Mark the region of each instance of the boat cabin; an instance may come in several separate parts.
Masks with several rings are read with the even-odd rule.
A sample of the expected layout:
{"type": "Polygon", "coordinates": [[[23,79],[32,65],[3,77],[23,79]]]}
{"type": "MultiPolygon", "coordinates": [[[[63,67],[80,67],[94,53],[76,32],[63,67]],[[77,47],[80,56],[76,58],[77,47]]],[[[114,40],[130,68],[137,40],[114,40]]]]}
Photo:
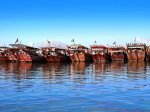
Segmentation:
{"type": "Polygon", "coordinates": [[[128,43],[127,46],[127,52],[133,51],[140,50],[145,52],[146,48],[146,44],[144,43],[128,43]]]}
{"type": "Polygon", "coordinates": [[[100,45],[94,45],[90,46],[91,48],[91,54],[93,55],[97,54],[101,54],[108,53],[108,48],[106,46],[100,45]]]}
{"type": "Polygon", "coordinates": [[[83,52],[84,53],[88,53],[88,48],[80,44],[77,44],[73,45],[67,46],[68,48],[68,52],[71,54],[75,53],[79,53],[83,52]]]}
{"type": "Polygon", "coordinates": [[[113,46],[108,48],[108,52],[110,56],[112,61],[125,61],[126,59],[126,54],[125,56],[126,49],[122,46],[113,46]]]}

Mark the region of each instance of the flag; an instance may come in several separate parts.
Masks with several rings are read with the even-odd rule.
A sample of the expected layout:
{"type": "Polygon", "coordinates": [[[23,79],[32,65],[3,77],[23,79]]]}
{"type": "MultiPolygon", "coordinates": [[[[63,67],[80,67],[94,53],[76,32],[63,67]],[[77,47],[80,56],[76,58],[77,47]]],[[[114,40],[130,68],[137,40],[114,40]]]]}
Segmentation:
{"type": "Polygon", "coordinates": [[[74,39],[72,39],[71,42],[74,42],[74,39]]]}
{"type": "Polygon", "coordinates": [[[116,43],[116,41],[114,41],[113,45],[117,44],[116,43]]]}
{"type": "Polygon", "coordinates": [[[47,41],[50,45],[51,42],[48,40],[47,41]]]}
{"type": "Polygon", "coordinates": [[[19,41],[17,37],[16,43],[15,41],[15,44],[19,41]]]}
{"type": "Polygon", "coordinates": [[[97,42],[96,39],[94,43],[96,46],[97,42]]]}

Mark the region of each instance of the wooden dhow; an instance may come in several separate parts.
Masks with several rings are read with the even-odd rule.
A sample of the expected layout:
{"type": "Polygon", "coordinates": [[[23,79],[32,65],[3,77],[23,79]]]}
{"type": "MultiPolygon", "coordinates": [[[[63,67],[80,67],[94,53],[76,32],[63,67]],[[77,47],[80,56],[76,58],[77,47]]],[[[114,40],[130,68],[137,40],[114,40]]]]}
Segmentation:
{"type": "Polygon", "coordinates": [[[43,53],[45,57],[48,62],[65,62],[70,61],[70,59],[66,52],[66,50],[64,49],[52,47],[45,47],[47,48],[42,48],[43,53]]]}
{"type": "Polygon", "coordinates": [[[89,52],[89,49],[86,47],[80,44],[74,44],[72,45],[66,47],[68,47],[67,51],[69,55],[72,62],[79,62],[92,61],[92,57],[89,52]]]}
{"type": "Polygon", "coordinates": [[[0,61],[17,61],[17,57],[16,59],[15,55],[13,55],[13,54],[9,49],[8,47],[0,47],[0,61]]]}
{"type": "Polygon", "coordinates": [[[124,47],[120,45],[115,46],[117,45],[109,47],[108,48],[108,52],[110,56],[112,61],[125,61],[126,60],[126,56],[125,51],[126,51],[124,47]]]}
{"type": "Polygon", "coordinates": [[[13,47],[9,50],[12,51],[14,55],[15,55],[18,60],[18,61],[23,62],[32,62],[38,61],[42,62],[40,61],[45,61],[45,59],[43,55],[42,56],[42,52],[40,52],[40,49],[36,48],[21,44],[11,44],[9,45],[13,47]]]}
{"type": "Polygon", "coordinates": [[[91,50],[91,53],[93,61],[104,62],[109,61],[108,50],[109,49],[105,46],[101,45],[92,45],[90,46],[91,50]]]}
{"type": "Polygon", "coordinates": [[[127,53],[128,61],[144,61],[146,57],[146,44],[144,43],[128,43],[127,46],[127,53]]]}
{"type": "Polygon", "coordinates": [[[150,61],[150,46],[146,46],[146,61],[150,61]]]}

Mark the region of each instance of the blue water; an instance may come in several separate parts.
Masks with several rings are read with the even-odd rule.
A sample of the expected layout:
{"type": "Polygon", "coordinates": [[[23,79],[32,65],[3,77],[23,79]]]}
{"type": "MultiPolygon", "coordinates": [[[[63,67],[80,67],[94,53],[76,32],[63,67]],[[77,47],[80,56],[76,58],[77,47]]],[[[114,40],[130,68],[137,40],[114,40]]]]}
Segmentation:
{"type": "Polygon", "coordinates": [[[142,62],[138,63],[134,62],[126,63],[118,62],[106,63],[86,63],[82,62],[78,63],[19,63],[2,63],[1,61],[0,66],[0,112],[109,112],[127,112],[131,111],[140,112],[150,112],[150,64],[142,62]]]}

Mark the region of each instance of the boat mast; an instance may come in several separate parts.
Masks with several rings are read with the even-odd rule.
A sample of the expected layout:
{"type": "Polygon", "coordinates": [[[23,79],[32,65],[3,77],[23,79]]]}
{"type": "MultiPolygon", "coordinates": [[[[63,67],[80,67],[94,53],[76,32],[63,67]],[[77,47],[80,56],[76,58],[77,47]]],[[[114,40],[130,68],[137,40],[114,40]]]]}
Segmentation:
{"type": "Polygon", "coordinates": [[[137,43],[136,36],[134,41],[135,45],[137,43]]]}

